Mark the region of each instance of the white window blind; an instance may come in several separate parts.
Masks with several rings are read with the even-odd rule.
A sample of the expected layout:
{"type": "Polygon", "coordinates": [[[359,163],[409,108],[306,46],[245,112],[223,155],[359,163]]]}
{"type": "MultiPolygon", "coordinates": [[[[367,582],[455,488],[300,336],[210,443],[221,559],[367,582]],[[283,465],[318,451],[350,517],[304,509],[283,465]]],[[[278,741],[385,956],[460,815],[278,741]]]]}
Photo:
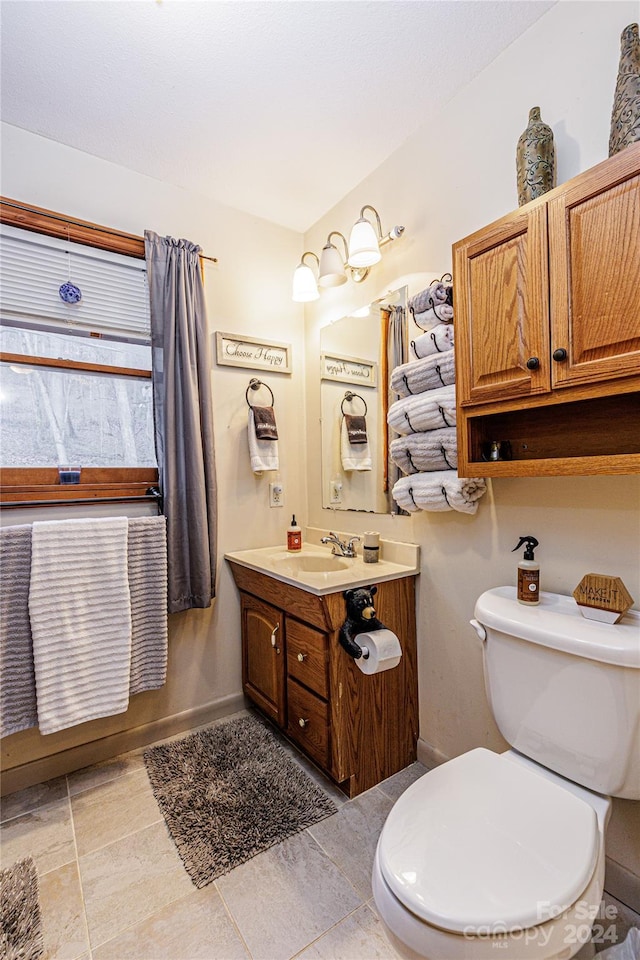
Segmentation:
{"type": "Polygon", "coordinates": [[[132,336],[148,339],[150,334],[149,301],[146,278],[146,266],[143,260],[24,230],[3,224],[0,228],[0,306],[4,320],[39,320],[50,325],[69,326],[111,335],[132,336]],[[81,289],[82,299],[76,304],[65,303],[58,294],[61,285],[69,281],[81,289]]]}

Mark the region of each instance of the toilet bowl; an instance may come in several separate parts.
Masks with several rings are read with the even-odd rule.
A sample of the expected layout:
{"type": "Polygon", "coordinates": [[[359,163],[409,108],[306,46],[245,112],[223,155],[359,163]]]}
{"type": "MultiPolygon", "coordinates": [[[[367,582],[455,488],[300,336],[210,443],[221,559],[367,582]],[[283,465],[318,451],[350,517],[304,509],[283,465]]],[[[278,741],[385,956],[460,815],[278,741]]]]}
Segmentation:
{"type": "Polygon", "coordinates": [[[583,620],[572,598],[542,593],[540,605],[531,610],[518,604],[513,587],[504,587],[485,592],[477,601],[473,626],[483,643],[483,661],[488,700],[501,733],[515,749],[499,754],[483,748],[474,749],[424,774],[395,803],[382,830],[375,855],[372,880],[375,903],[388,936],[399,954],[412,960],[568,960],[587,942],[600,906],[604,885],[605,833],[613,796],[640,799],[640,614],[633,610],[615,626],[583,620]]]}
{"type": "Polygon", "coordinates": [[[438,960],[525,960],[529,958],[567,960],[587,941],[602,898],[604,874],[604,833],[610,810],[610,800],[569,782],[512,751],[499,755],[480,747],[424,775],[401,796],[389,815],[376,850],[373,873],[373,897],[389,938],[402,957],[438,960]]]}

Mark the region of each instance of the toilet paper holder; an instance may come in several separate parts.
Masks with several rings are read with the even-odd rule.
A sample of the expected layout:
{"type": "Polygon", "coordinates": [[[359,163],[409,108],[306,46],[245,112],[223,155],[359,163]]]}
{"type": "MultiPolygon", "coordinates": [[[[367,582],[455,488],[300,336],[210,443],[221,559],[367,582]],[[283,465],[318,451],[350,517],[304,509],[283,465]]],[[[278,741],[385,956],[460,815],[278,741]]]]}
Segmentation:
{"type": "Polygon", "coordinates": [[[373,597],[377,591],[377,587],[374,585],[365,587],[344,590],[343,595],[345,599],[347,616],[339,631],[339,643],[353,659],[368,658],[369,654],[368,648],[357,643],[356,638],[359,634],[386,629],[385,625],[376,617],[373,597]]]}

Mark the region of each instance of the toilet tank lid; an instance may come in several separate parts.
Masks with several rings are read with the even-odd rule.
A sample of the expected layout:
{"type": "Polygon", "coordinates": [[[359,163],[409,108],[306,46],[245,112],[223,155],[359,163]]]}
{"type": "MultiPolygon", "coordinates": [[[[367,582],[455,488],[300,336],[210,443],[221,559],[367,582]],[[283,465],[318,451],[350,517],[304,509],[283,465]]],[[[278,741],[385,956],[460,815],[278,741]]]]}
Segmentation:
{"type": "Polygon", "coordinates": [[[515,587],[503,586],[488,590],[477,599],[474,617],[485,627],[518,637],[540,645],[589,659],[629,668],[640,669],[640,610],[629,610],[618,624],[608,624],[583,617],[577,603],[572,597],[541,591],[539,605],[526,605],[518,602],[515,587]]]}

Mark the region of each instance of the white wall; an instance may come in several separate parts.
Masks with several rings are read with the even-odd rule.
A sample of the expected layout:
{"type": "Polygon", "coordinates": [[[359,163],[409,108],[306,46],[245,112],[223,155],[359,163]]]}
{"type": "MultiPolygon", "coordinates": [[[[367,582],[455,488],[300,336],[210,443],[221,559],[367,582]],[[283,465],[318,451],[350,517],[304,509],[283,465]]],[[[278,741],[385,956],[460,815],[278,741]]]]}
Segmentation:
{"type": "MultiPolygon", "coordinates": [[[[442,114],[425,118],[424,126],[305,236],[305,249],[320,250],[330,229],[346,232],[366,202],[379,210],[385,231],[397,222],[407,226],[404,238],[384,248],[382,263],[373,268],[366,282],[324,291],[320,300],[306,307],[308,370],[318,351],[319,327],[408,281],[412,295],[451,266],[451,244],[516,207],[515,150],[531,106],[539,105],[555,136],[559,183],[606,158],[621,30],[640,13],[636,2],[559,2],[450,103],[442,114]]],[[[494,585],[514,582],[518,554],[510,553],[520,535],[531,533],[538,539],[543,589],[569,594],[586,572],[596,571],[620,575],[636,600],[640,602],[639,525],[640,482],[638,477],[606,477],[494,480],[474,519],[457,513],[376,517],[376,524],[385,537],[418,542],[423,550],[418,605],[420,737],[447,758],[482,744],[499,750],[504,746],[488,707],[484,691],[480,644],[468,624],[478,594],[494,585]]],[[[617,803],[608,852],[635,875],[640,874],[639,804],[617,803]]],[[[328,527],[332,514],[321,509],[319,448],[317,433],[319,389],[309,376],[308,391],[310,522],[315,526],[328,527]]],[[[372,526],[371,517],[343,513],[340,528],[358,533],[372,526]]]]}
{"type": "Polygon", "coordinates": [[[290,300],[291,265],[298,261],[302,245],[299,234],[7,125],[2,125],[2,195],[139,235],[145,228],[198,242],[206,254],[220,258],[218,263],[204,266],[209,329],[292,343],[293,374],[289,376],[213,365],[212,380],[219,494],[218,573],[217,599],[210,610],[188,612],[170,617],[170,658],[168,683],[162,690],[134,697],[128,713],[42,738],[37,731],[26,731],[3,740],[3,765],[7,767],[139,725],[212,705],[241,694],[239,602],[223,553],[227,551],[284,541],[292,510],[304,518],[306,507],[304,448],[304,358],[302,309],[290,300]],[[256,375],[270,384],[274,393],[280,443],[281,478],[285,488],[285,509],[268,508],[269,473],[257,478],[250,472],[246,434],[247,411],[245,393],[250,377],[256,375]]]}

